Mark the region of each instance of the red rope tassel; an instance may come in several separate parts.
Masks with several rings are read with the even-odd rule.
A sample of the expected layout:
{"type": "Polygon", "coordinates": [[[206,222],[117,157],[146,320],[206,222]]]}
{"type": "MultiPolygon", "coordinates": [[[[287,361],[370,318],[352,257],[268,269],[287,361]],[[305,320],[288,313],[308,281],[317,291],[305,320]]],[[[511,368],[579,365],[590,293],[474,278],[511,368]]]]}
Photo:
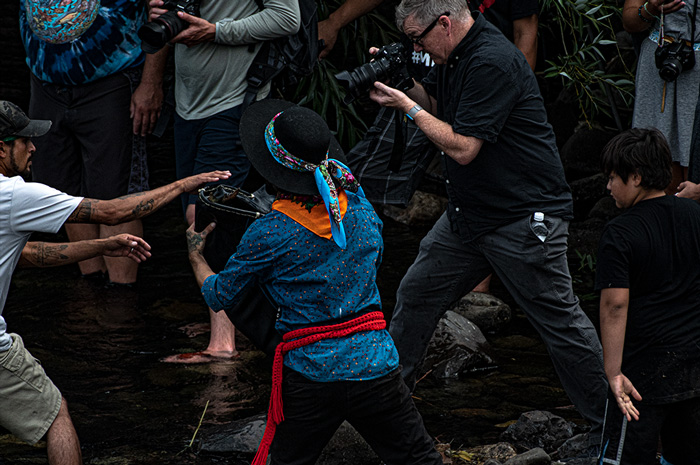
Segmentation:
{"type": "Polygon", "coordinates": [[[269,405],[268,416],[265,431],[252,465],[265,465],[270,447],[278,424],[284,421],[282,395],[282,379],[284,354],[294,349],[314,343],[323,339],[338,338],[362,331],[379,330],[386,328],[386,322],[381,312],[371,312],[346,322],[334,325],[304,328],[288,332],[283,337],[283,341],[276,347],[272,370],[272,388],[269,405]]]}

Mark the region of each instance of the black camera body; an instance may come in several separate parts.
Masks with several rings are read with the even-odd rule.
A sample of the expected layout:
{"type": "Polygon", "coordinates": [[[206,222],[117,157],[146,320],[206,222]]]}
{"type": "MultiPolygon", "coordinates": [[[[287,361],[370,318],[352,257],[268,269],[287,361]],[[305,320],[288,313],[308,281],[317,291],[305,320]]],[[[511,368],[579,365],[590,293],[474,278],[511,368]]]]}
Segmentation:
{"type": "Polygon", "coordinates": [[[165,46],[165,44],[187,27],[188,23],[177,16],[178,11],[182,11],[190,15],[200,17],[199,6],[201,0],[164,0],[163,9],[169,10],[152,21],[145,24],[138,29],[138,35],[142,42],[141,46],[143,51],[147,53],[156,53],[165,46]]]}
{"type": "Polygon", "coordinates": [[[346,105],[350,103],[373,86],[374,82],[389,79],[390,86],[404,91],[413,87],[413,80],[408,72],[407,66],[410,56],[410,52],[400,41],[380,48],[369,63],[364,64],[349,72],[343,71],[335,75],[336,79],[346,88],[347,93],[343,101],[346,105]]]}
{"type": "Polygon", "coordinates": [[[682,72],[692,69],[695,64],[695,53],[693,47],[683,40],[667,42],[662,46],[657,48],[655,52],[655,62],[656,66],[659,70],[659,74],[662,79],[668,82],[675,81],[682,72]]]}

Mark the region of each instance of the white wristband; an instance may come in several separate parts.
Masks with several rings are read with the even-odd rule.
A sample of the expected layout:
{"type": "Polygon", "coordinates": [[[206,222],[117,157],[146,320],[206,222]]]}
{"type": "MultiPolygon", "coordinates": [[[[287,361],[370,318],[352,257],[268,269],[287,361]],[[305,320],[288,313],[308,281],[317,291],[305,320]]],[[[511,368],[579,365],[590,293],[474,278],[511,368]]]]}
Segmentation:
{"type": "Polygon", "coordinates": [[[420,105],[416,104],[408,111],[407,116],[412,120],[413,120],[416,114],[423,109],[420,105]]]}

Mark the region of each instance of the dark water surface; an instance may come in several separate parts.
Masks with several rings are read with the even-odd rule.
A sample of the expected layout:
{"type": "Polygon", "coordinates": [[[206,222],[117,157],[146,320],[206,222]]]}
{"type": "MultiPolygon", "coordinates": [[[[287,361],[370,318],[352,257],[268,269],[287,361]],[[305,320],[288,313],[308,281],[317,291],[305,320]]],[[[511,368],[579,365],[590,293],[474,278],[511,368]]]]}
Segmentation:
{"type": "MultiPolygon", "coordinates": [[[[210,427],[265,411],[268,402],[270,360],[240,339],[241,358],[232,362],[188,366],[159,363],[160,358],[169,354],[204,349],[209,338],[205,332],[194,336],[183,327],[208,322],[207,309],[200,296],[186,257],[184,229],[176,202],[145,221],[145,237],[153,247],[153,257],[141,267],[136,289],[115,289],[80,278],[76,267],[16,271],[4,316],[11,331],[21,334],[29,350],[42,361],[47,372],[64,394],[80,437],[86,464],[186,464],[225,463],[221,458],[196,456],[196,445],[188,447],[208,401],[198,438],[210,427]]],[[[499,369],[459,380],[437,381],[426,379],[418,384],[415,398],[431,434],[456,448],[496,442],[505,422],[516,419],[520,413],[533,409],[548,409],[569,419],[578,420],[559,384],[543,347],[522,315],[518,313],[505,334],[487,336],[499,355],[499,369]]],[[[409,228],[387,220],[385,224],[386,251],[379,280],[387,309],[391,310],[398,282],[415,255],[424,228],[409,228]]],[[[0,437],[0,464],[46,464],[45,448],[22,445],[7,435],[0,437]]]]}

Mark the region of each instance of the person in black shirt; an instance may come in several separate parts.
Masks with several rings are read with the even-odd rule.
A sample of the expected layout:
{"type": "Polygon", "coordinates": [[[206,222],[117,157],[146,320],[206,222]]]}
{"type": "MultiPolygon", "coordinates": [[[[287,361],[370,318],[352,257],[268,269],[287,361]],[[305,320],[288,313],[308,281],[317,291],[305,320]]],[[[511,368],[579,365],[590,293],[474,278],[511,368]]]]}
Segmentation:
{"type": "Polygon", "coordinates": [[[595,288],[601,292],[600,315],[605,370],[610,386],[602,455],[609,464],[638,464],[655,463],[659,436],[662,442],[664,458],[673,465],[700,464],[700,311],[700,266],[700,205],[691,200],[665,194],[664,190],[671,180],[671,152],[662,133],[655,129],[631,129],[613,138],[604,149],[602,156],[604,172],[608,175],[608,186],[617,206],[626,210],[606,225],[599,245],[595,288]]]}
{"type": "Polygon", "coordinates": [[[419,254],[400,285],[390,331],[395,340],[407,382],[411,385],[440,316],[458,299],[487,276],[491,267],[544,340],[566,393],[591,425],[589,437],[592,455],[596,455],[601,435],[607,385],[602,364],[602,349],[595,328],[580,307],[573,290],[566,257],[568,224],[572,217],[572,196],[565,178],[551,126],[547,122],[543,100],[534,75],[521,52],[477,12],[472,15],[463,0],[403,0],[396,11],[396,23],[413,42],[415,51],[426,51],[437,64],[427,77],[406,94],[377,81],[370,97],[382,105],[407,113],[442,152],[449,202],[447,210],[422,241],[419,254]],[[542,231],[536,230],[538,220],[545,225],[542,231]]]}

